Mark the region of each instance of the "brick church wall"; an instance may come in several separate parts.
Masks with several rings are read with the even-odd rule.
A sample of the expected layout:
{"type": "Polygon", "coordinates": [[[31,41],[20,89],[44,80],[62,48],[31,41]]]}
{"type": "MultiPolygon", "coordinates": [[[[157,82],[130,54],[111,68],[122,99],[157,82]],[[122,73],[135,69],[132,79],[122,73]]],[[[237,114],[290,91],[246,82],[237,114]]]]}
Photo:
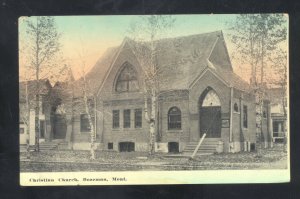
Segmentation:
{"type": "MultiPolygon", "coordinates": [[[[217,94],[221,102],[221,114],[222,120],[230,118],[230,88],[227,86],[211,72],[207,71],[196,83],[190,90],[189,106],[190,118],[190,135],[191,133],[190,141],[197,141],[200,139],[199,120],[199,99],[202,93],[209,87],[213,89],[217,94]]],[[[221,133],[221,138],[224,143],[224,148],[225,150],[229,148],[228,144],[229,136],[229,128],[222,128],[221,133]]]]}

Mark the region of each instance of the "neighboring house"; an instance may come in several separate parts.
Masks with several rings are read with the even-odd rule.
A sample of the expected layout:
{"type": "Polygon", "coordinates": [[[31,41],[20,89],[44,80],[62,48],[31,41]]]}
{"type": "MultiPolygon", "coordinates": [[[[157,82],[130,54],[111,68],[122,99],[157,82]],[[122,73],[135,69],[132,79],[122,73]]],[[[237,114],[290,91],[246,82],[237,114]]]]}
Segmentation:
{"type": "Polygon", "coordinates": [[[271,104],[271,116],[272,122],[273,138],[273,142],[283,142],[287,135],[287,115],[286,111],[288,110],[287,105],[287,101],[286,92],[281,88],[271,88],[267,90],[268,97],[270,98],[271,104]]]}
{"type": "Polygon", "coordinates": [[[42,79],[40,82],[40,88],[39,93],[36,89],[36,80],[28,81],[24,81],[19,83],[19,109],[20,113],[19,117],[20,133],[20,144],[27,144],[27,136],[29,136],[28,140],[30,145],[35,145],[35,108],[36,104],[35,103],[36,95],[39,95],[40,99],[40,107],[39,116],[40,132],[39,137],[41,142],[45,141],[45,136],[50,130],[49,115],[47,114],[49,111],[49,99],[51,88],[50,82],[46,79],[42,79]]]}
{"type": "MultiPolygon", "coordinates": [[[[243,150],[255,149],[256,137],[256,126],[255,97],[251,92],[250,85],[234,73],[232,67],[222,32],[218,31],[209,33],[166,39],[156,41],[160,48],[160,52],[157,56],[157,63],[162,67],[175,66],[176,70],[170,70],[165,74],[164,82],[161,86],[157,106],[157,124],[156,151],[164,152],[183,151],[190,143],[198,143],[203,134],[207,134],[205,139],[215,141],[219,144],[224,152],[237,152],[243,150]]],[[[149,125],[145,120],[144,111],[144,102],[143,85],[144,73],[135,55],[133,45],[140,45],[126,37],[120,46],[108,49],[86,76],[90,96],[92,120],[95,127],[97,150],[131,151],[148,151],[149,125]]],[[[53,139],[63,139],[69,144],[69,148],[89,150],[90,143],[90,127],[82,101],[82,80],[77,80],[64,83],[59,83],[54,86],[52,91],[57,97],[51,108],[52,122],[52,129],[46,137],[53,139]]],[[[264,137],[267,144],[271,144],[271,137],[268,122],[264,122],[264,137]]]]}

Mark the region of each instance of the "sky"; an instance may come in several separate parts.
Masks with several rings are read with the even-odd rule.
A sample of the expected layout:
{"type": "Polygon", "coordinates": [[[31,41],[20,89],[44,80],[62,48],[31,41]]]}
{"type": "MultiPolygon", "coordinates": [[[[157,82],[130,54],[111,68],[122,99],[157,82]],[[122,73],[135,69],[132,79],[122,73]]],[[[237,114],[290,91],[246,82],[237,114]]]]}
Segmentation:
{"type": "MultiPolygon", "coordinates": [[[[127,36],[131,23],[137,20],[140,16],[130,15],[115,15],[113,16],[59,16],[55,17],[58,31],[62,33],[61,41],[63,55],[68,65],[72,67],[75,78],[78,78],[80,74],[79,69],[82,64],[82,56],[85,59],[86,71],[90,70],[107,48],[117,46],[121,44],[125,36],[127,36]]],[[[175,20],[174,26],[169,31],[168,37],[172,37],[196,34],[222,30],[224,35],[228,50],[230,55],[232,52],[232,44],[227,36],[228,29],[225,23],[234,20],[235,15],[223,15],[207,14],[205,15],[172,15],[175,20]]],[[[246,67],[242,68],[240,64],[233,62],[233,67],[236,73],[248,81],[248,76],[244,74],[249,72],[246,67]]],[[[19,38],[24,38],[25,32],[25,27],[24,18],[19,18],[19,38]]],[[[20,77],[25,69],[20,60],[20,77]]]]}

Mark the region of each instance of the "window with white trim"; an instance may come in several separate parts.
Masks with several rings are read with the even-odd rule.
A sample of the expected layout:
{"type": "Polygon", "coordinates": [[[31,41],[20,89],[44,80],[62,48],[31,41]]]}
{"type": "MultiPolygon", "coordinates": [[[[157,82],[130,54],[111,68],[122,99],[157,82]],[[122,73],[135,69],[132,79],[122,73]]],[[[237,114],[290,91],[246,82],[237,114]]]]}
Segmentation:
{"type": "Polygon", "coordinates": [[[170,130],[177,129],[181,129],[181,113],[180,109],[176,107],[173,107],[169,109],[168,114],[168,129],[170,130]]]}

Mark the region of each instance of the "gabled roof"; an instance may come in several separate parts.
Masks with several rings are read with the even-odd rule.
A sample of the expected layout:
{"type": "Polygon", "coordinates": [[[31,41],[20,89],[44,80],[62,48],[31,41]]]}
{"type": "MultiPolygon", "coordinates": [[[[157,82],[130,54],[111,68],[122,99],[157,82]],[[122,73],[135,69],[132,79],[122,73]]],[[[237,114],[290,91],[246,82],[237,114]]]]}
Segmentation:
{"type": "MultiPolygon", "coordinates": [[[[117,53],[121,47],[120,46],[118,47],[108,48],[104,54],[100,57],[96,63],[92,68],[86,75],[86,79],[89,91],[95,94],[96,94],[99,88],[103,83],[106,76],[111,66],[113,61],[116,56],[117,53]]],[[[76,88],[74,93],[75,97],[78,96],[82,95],[82,82],[83,80],[84,79],[80,78],[74,82],[74,87],[76,88]]]]}
{"type": "MultiPolygon", "coordinates": [[[[168,71],[161,86],[161,90],[188,89],[193,80],[207,67],[207,61],[218,38],[223,35],[221,31],[185,36],[173,38],[169,38],[163,39],[156,41],[156,46],[159,51],[157,55],[157,62],[160,67],[164,67],[168,68],[168,71]]],[[[131,42],[131,44],[139,45],[137,43],[131,42]]]]}
{"type": "Polygon", "coordinates": [[[214,70],[219,76],[223,78],[223,79],[229,86],[237,89],[243,91],[247,92],[251,92],[252,89],[251,88],[250,84],[244,80],[239,76],[232,71],[228,70],[225,70],[221,68],[216,69],[214,70]]]}
{"type": "MultiPolygon", "coordinates": [[[[172,38],[161,39],[156,41],[156,45],[159,50],[157,57],[157,62],[159,66],[168,68],[168,71],[161,86],[161,90],[176,90],[189,89],[191,85],[199,75],[204,72],[206,68],[210,68],[213,71],[229,85],[243,91],[250,91],[250,85],[233,72],[231,65],[226,68],[224,66],[215,64],[209,60],[217,42],[220,41],[224,41],[222,31],[213,32],[172,38]]],[[[125,38],[123,42],[120,46],[108,49],[91,70],[87,73],[86,78],[91,91],[96,94],[108,75],[111,67],[113,67],[113,63],[126,43],[130,45],[132,51],[136,50],[135,46],[140,44],[128,38],[125,38]]],[[[227,49],[225,43],[224,43],[226,52],[223,52],[228,56],[224,59],[229,59],[227,49]]],[[[81,80],[79,79],[74,83],[79,85],[81,80]]],[[[138,52],[133,54],[138,55],[138,52]]]]}

